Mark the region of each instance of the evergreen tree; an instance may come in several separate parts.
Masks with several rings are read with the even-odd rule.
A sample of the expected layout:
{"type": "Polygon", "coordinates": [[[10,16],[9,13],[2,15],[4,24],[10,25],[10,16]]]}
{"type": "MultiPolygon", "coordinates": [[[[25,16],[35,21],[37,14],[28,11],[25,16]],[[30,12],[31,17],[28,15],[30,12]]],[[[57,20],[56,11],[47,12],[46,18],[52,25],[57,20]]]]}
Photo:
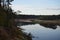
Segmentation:
{"type": "Polygon", "coordinates": [[[12,3],[9,3],[15,0],[6,0],[8,8],[10,7],[8,6],[12,3]]]}

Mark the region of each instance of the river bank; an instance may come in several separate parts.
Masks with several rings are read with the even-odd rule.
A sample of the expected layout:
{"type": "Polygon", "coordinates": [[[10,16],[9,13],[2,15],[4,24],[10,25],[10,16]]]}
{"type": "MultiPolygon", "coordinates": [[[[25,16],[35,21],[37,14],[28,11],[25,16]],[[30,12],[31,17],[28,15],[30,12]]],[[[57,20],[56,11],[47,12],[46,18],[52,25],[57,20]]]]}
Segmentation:
{"type": "Polygon", "coordinates": [[[22,30],[20,27],[16,27],[18,26],[16,25],[14,15],[13,16],[14,12],[13,13],[12,9],[9,9],[9,11],[4,9],[3,7],[0,7],[0,40],[32,40],[32,37],[30,35],[32,34],[28,34],[22,31],[22,30]]]}

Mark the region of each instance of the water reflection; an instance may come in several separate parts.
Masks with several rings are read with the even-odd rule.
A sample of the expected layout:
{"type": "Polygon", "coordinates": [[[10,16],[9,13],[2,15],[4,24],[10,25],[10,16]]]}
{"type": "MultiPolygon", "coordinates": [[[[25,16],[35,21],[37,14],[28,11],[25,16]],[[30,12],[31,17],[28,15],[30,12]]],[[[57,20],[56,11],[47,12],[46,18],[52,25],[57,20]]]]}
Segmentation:
{"type": "Polygon", "coordinates": [[[36,25],[28,25],[22,26],[20,27],[27,30],[24,30],[24,32],[30,33],[34,36],[36,37],[31,39],[35,40],[60,40],[60,29],[58,25],[56,30],[55,30],[47,28],[44,27],[38,24],[34,24],[36,25]]]}
{"type": "Polygon", "coordinates": [[[57,25],[55,24],[39,24],[47,28],[49,28],[56,29],[57,27],[57,25]]]}
{"type": "MultiPolygon", "coordinates": [[[[49,28],[56,29],[58,25],[59,27],[60,25],[56,24],[38,24],[46,28],[49,28]]],[[[20,22],[16,24],[19,26],[28,25],[32,25],[36,23],[32,23],[24,22],[20,22]]]]}
{"type": "Polygon", "coordinates": [[[20,23],[22,22],[18,23],[18,26],[22,26],[20,27],[26,30],[23,30],[23,31],[28,33],[30,35],[29,33],[31,33],[32,35],[31,34],[32,40],[60,40],[60,27],[59,29],[60,26],[59,26],[55,24],[41,24],[29,23],[25,22],[27,23],[20,23]],[[54,29],[56,30],[53,30],[54,29]]]}

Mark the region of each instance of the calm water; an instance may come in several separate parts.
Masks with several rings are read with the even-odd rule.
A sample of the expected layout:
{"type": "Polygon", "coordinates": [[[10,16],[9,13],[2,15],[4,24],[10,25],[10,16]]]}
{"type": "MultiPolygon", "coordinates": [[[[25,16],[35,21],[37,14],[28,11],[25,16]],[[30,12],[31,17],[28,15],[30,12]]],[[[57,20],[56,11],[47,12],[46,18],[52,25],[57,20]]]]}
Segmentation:
{"type": "Polygon", "coordinates": [[[30,33],[36,38],[31,38],[34,40],[60,40],[60,30],[59,25],[57,29],[54,29],[46,28],[38,24],[33,24],[35,25],[28,25],[22,26],[20,27],[26,30],[22,30],[25,32],[30,33]]]}

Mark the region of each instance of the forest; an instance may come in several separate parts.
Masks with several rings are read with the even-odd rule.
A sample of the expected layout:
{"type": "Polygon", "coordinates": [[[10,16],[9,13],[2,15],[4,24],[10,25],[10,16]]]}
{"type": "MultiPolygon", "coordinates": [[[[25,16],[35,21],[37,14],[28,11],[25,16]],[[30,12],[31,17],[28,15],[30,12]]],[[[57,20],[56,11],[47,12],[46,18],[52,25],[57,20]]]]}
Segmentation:
{"type": "Polygon", "coordinates": [[[16,15],[15,18],[20,19],[34,19],[45,20],[60,20],[60,15],[25,15],[19,14],[21,15],[16,15]]]}

